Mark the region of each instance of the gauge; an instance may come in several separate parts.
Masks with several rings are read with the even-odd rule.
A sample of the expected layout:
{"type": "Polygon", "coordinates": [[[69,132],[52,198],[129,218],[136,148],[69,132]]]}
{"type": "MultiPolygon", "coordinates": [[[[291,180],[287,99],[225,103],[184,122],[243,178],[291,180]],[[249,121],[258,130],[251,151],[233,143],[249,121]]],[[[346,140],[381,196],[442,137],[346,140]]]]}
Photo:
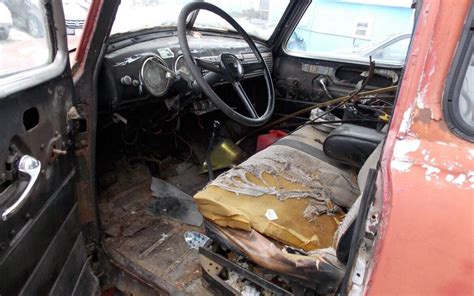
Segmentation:
{"type": "Polygon", "coordinates": [[[183,74],[190,78],[192,77],[192,76],[188,68],[184,59],[183,55],[180,55],[176,60],[174,69],[175,73],[179,74],[183,74]]]}
{"type": "Polygon", "coordinates": [[[164,95],[168,89],[170,81],[167,77],[167,72],[162,68],[167,66],[164,60],[157,56],[149,56],[143,62],[140,74],[141,80],[148,92],[154,96],[160,97],[164,95]]]}

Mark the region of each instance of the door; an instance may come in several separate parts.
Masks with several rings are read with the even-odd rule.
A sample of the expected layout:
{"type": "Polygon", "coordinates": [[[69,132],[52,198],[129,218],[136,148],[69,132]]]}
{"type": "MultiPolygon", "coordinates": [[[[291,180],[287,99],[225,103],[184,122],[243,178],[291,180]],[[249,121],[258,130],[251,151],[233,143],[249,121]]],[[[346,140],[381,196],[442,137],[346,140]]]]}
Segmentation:
{"type": "Polygon", "coordinates": [[[64,15],[60,0],[38,0],[0,1],[0,87],[0,295],[90,295],[99,293],[98,281],[93,273],[88,260],[79,222],[77,204],[74,193],[75,170],[73,137],[79,118],[74,106],[75,97],[68,56],[64,15]],[[34,28],[30,20],[35,20],[34,28]]]}

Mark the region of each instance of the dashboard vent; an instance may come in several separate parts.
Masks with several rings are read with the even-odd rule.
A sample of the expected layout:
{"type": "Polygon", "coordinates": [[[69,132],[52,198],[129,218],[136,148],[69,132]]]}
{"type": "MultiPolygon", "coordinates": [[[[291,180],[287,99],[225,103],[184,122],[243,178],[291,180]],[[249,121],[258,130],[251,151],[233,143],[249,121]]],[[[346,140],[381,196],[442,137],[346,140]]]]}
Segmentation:
{"type": "MultiPolygon", "coordinates": [[[[235,55],[241,60],[242,64],[256,63],[257,59],[255,55],[251,52],[244,52],[239,55],[235,55]]],[[[263,52],[262,56],[270,72],[271,73],[273,69],[273,57],[271,52],[263,52]]],[[[253,77],[263,75],[263,71],[256,71],[250,74],[245,74],[245,78],[253,77]]],[[[217,56],[207,56],[203,57],[199,57],[202,59],[205,59],[209,61],[215,62],[219,59],[218,58],[217,56]]],[[[209,72],[209,71],[203,68],[202,73],[205,74],[209,72]]]]}
{"type": "MultiPolygon", "coordinates": [[[[255,55],[251,52],[244,52],[246,53],[242,53],[241,56],[242,61],[244,64],[249,63],[256,63],[257,61],[257,59],[255,55]]],[[[273,60],[272,53],[268,52],[265,52],[261,54],[270,72],[272,72],[273,66],[273,60]]],[[[256,72],[256,74],[261,74],[261,71],[260,73],[256,72]]]]}

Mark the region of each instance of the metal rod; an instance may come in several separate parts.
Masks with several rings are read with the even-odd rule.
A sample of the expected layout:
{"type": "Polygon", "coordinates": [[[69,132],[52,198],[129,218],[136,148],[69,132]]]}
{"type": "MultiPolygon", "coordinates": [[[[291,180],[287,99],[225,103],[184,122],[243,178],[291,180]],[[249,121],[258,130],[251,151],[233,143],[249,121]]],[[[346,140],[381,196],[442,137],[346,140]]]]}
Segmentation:
{"type": "Polygon", "coordinates": [[[323,102],[317,103],[308,107],[306,107],[283,117],[267,124],[260,128],[249,133],[237,141],[235,145],[238,145],[248,137],[262,131],[281,123],[289,119],[305,113],[309,112],[313,109],[317,108],[326,107],[344,102],[345,102],[351,99],[354,101],[358,101],[363,97],[378,94],[397,90],[398,86],[391,86],[389,87],[381,88],[374,90],[366,91],[358,93],[355,97],[352,95],[348,95],[344,96],[331,100],[323,102]]]}
{"type": "Polygon", "coordinates": [[[277,295],[293,295],[290,292],[268,281],[254,273],[234,263],[219,255],[214,253],[206,248],[199,248],[199,253],[204,256],[218,264],[235,272],[251,282],[277,295]]]}

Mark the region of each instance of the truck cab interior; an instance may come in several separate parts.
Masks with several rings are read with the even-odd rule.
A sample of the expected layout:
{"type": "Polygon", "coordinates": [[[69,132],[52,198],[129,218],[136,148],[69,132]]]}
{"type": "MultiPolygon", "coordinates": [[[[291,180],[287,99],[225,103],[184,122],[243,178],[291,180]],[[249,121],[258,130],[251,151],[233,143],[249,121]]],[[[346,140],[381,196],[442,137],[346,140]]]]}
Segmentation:
{"type": "MultiPolygon", "coordinates": [[[[194,295],[333,295],[364,281],[363,272],[353,273],[358,248],[363,243],[368,254],[376,233],[377,213],[380,209],[375,172],[394,105],[416,16],[416,5],[411,2],[400,9],[405,27],[370,42],[369,36],[384,29],[371,18],[357,17],[351,34],[342,37],[335,18],[343,19],[352,9],[363,11],[364,5],[351,3],[338,14],[327,12],[335,7],[325,1],[260,1],[260,6],[248,8],[242,0],[232,9],[221,1],[161,3],[136,8],[111,1],[105,5],[110,10],[97,15],[98,19],[109,17],[111,26],[96,26],[104,32],[103,46],[96,53],[95,68],[83,69],[72,67],[72,73],[90,71],[89,83],[76,90],[77,105],[63,109],[75,129],[75,193],[78,205],[64,203],[70,214],[59,217],[56,229],[51,231],[50,238],[64,236],[63,255],[57,248],[57,266],[35,263],[52,258],[50,247],[39,245],[37,260],[22,267],[22,278],[12,268],[13,260],[28,252],[6,247],[0,267],[11,279],[11,286],[1,288],[8,293],[39,291],[52,294],[108,293],[115,295],[189,294],[194,295]],[[360,236],[362,223],[372,227],[372,236],[360,236]],[[35,266],[43,266],[52,280],[45,282],[35,266]],[[73,261],[81,262],[80,271],[72,272],[73,261]],[[66,285],[67,281],[77,282],[73,289],[66,285]],[[155,22],[151,25],[145,23],[149,15],[155,22]],[[90,92],[90,100],[80,101],[90,92]],[[328,37],[340,37],[336,42],[328,37]]],[[[71,147],[59,134],[45,146],[53,152],[49,163],[71,157],[65,154],[71,147]]],[[[9,151],[19,151],[30,142],[20,137],[14,139],[9,151]]],[[[10,246],[16,237],[9,232],[2,233],[10,246]]],[[[22,230],[26,223],[10,220],[22,230]]],[[[62,166],[64,176],[73,166],[62,166]]]]}

